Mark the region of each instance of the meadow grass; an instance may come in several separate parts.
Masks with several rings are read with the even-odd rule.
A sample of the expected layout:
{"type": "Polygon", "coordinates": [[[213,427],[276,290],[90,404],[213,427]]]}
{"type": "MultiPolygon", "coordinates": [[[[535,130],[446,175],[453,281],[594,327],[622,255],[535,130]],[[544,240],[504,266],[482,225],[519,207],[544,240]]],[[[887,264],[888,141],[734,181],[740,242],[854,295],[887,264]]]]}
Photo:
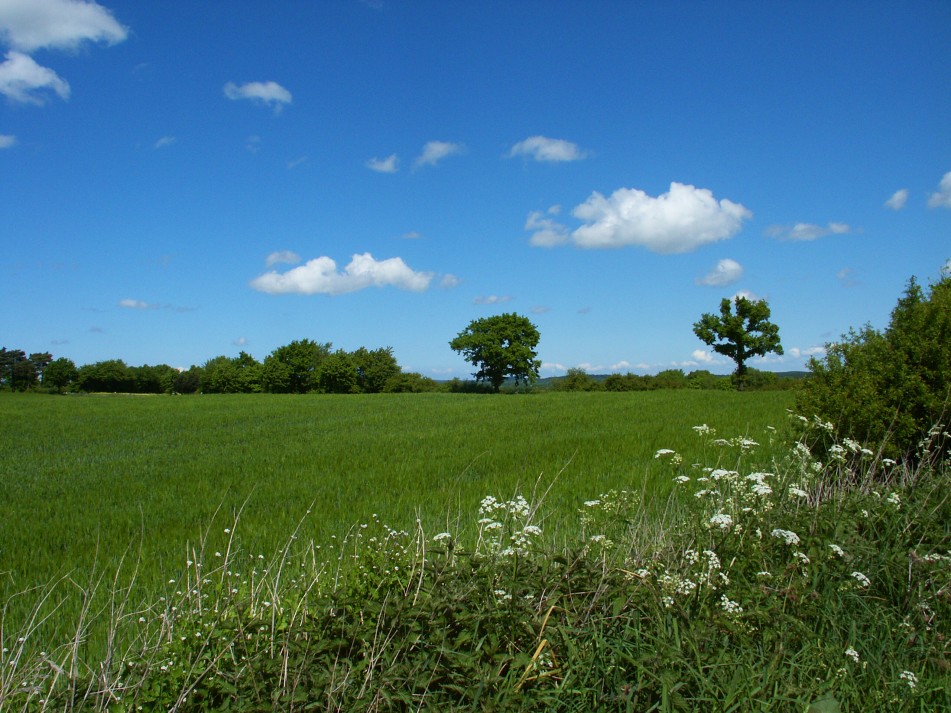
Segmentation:
{"type": "MultiPolygon", "coordinates": [[[[476,527],[430,529],[420,518],[403,530],[374,515],[328,545],[295,548],[307,517],[268,556],[247,552],[230,526],[221,552],[196,546],[175,580],[153,592],[153,602],[137,608],[122,588],[105,586],[79,620],[73,641],[39,647],[50,642],[32,622],[17,630],[0,626],[0,710],[334,711],[483,710],[617,711],[921,711],[947,709],[951,702],[948,619],[951,609],[951,464],[939,458],[950,433],[933,428],[914,467],[884,460],[846,439],[828,464],[816,462],[802,443],[779,451],[753,439],[686,425],[680,448],[671,443],[648,456],[654,484],[669,483],[676,489],[659,509],[649,488],[613,489],[589,496],[560,518],[549,518],[547,500],[521,492],[490,491],[471,511],[476,527]],[[89,620],[106,621],[111,636],[104,654],[85,648],[89,620]],[[560,528],[559,545],[551,542],[549,524],[560,528]],[[702,460],[687,456],[698,447],[702,460]]],[[[38,620],[50,608],[33,592],[38,620]]]]}

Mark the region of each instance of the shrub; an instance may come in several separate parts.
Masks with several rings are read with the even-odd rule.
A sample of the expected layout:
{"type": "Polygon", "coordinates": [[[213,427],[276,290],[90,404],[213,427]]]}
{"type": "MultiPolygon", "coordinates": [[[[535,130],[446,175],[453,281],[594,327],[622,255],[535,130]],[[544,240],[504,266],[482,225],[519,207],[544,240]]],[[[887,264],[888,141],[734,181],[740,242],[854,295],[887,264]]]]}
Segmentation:
{"type": "Polygon", "coordinates": [[[867,325],[858,331],[852,330],[838,343],[828,345],[826,354],[822,359],[813,358],[809,364],[811,372],[798,396],[797,408],[800,413],[817,415],[836,424],[838,436],[861,440],[891,457],[910,458],[932,424],[945,420],[951,386],[951,275],[946,274],[926,291],[912,277],[904,294],[891,314],[890,324],[883,333],[867,325]]]}

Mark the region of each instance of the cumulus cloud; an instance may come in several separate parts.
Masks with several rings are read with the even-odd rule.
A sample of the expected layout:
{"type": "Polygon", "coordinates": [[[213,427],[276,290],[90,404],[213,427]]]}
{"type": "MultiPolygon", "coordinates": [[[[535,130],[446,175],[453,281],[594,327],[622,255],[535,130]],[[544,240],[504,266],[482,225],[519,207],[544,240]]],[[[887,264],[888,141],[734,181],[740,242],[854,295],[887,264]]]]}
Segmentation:
{"type": "Polygon", "coordinates": [[[793,359],[796,359],[812,357],[821,357],[825,355],[826,351],[825,347],[821,346],[815,346],[804,349],[797,347],[793,347],[785,350],[786,355],[793,359]]]}
{"type": "Polygon", "coordinates": [[[553,139],[542,136],[532,136],[514,145],[511,149],[509,155],[510,157],[521,156],[528,156],[536,161],[553,162],[565,162],[581,160],[586,157],[586,153],[580,150],[576,144],[560,139],[553,139]]]}
{"type": "Polygon", "coordinates": [[[665,254],[690,252],[703,245],[731,237],[741,229],[743,221],[752,217],[752,213],[742,205],[725,199],[718,201],[708,189],[672,182],[667,193],[653,197],[638,189],[620,188],[607,198],[596,191],[582,204],[574,208],[571,215],[586,223],[572,232],[571,238],[576,245],[587,248],[608,248],[638,245],[657,253],[665,254]]]}
{"type": "Polygon", "coordinates": [[[110,11],[95,2],[80,0],[4,0],[0,5],[0,38],[6,44],[24,52],[32,52],[40,48],[75,49],[85,41],[113,44],[126,40],[128,30],[115,20],[110,11]]]}
{"type": "Polygon", "coordinates": [[[491,305],[507,303],[513,299],[510,295],[484,295],[482,296],[478,296],[473,299],[473,304],[484,305],[491,305]]]}
{"type": "Polygon", "coordinates": [[[16,144],[17,140],[16,136],[12,135],[6,135],[0,134],[0,149],[10,148],[16,144]]]}
{"type": "Polygon", "coordinates": [[[256,81],[238,85],[230,81],[224,85],[223,92],[228,99],[235,100],[247,99],[255,102],[274,107],[275,112],[279,112],[283,106],[292,102],[292,94],[285,88],[274,81],[260,82],[256,81]]]}
{"type": "Polygon", "coordinates": [[[365,165],[371,170],[382,173],[394,173],[398,171],[398,166],[399,160],[397,154],[392,154],[384,159],[382,159],[375,157],[367,161],[365,165]]]}
{"type": "Polygon", "coordinates": [[[446,274],[441,277],[439,284],[441,288],[446,289],[452,289],[456,287],[461,283],[461,279],[456,276],[452,274],[446,274]]]}
{"type": "Polygon", "coordinates": [[[942,207],[947,208],[951,208],[951,172],[947,172],[943,177],[940,183],[937,191],[931,194],[928,199],[928,206],[932,208],[942,207]]]}
{"type": "Polygon", "coordinates": [[[29,56],[16,51],[11,51],[6,54],[5,60],[0,66],[0,93],[12,101],[40,105],[44,104],[48,97],[48,92],[53,92],[64,100],[68,100],[70,93],[69,84],[57,75],[53,70],[38,64],[29,56]]]}
{"type": "Polygon", "coordinates": [[[340,272],[334,260],[323,255],[285,272],[270,271],[252,280],[250,284],[254,289],[271,294],[324,294],[337,295],[373,287],[391,286],[406,290],[425,291],[434,277],[432,273],[414,271],[399,257],[377,261],[368,253],[353,255],[350,263],[340,272]]]}
{"type": "Polygon", "coordinates": [[[764,232],[767,236],[786,241],[812,241],[831,234],[847,234],[853,231],[848,224],[837,222],[830,222],[825,226],[809,223],[798,223],[792,226],[772,225],[764,232]]]}
{"type": "Polygon", "coordinates": [[[288,250],[270,252],[265,261],[268,268],[276,264],[296,264],[301,261],[301,257],[295,252],[288,250]]]}
{"type": "Polygon", "coordinates": [[[715,353],[705,350],[700,349],[692,351],[692,359],[698,364],[712,364],[723,363],[713,354],[715,353]]]}
{"type": "Polygon", "coordinates": [[[439,141],[431,141],[426,143],[421,154],[415,161],[415,166],[431,165],[435,165],[440,161],[445,158],[452,155],[461,153],[464,148],[462,144],[439,141]]]}
{"type": "Polygon", "coordinates": [[[909,191],[903,188],[895,192],[884,204],[884,206],[892,210],[899,211],[905,207],[909,195],[909,191]]]}
{"type": "MultiPolygon", "coordinates": [[[[531,245],[542,247],[550,247],[562,244],[568,241],[569,237],[568,228],[560,223],[548,217],[542,211],[534,211],[529,214],[525,224],[525,230],[533,231],[529,241],[531,245]]],[[[557,214],[560,210],[558,206],[554,206],[547,211],[548,215],[557,214]]]]}
{"type": "Polygon", "coordinates": [[[724,286],[729,285],[735,282],[742,276],[744,271],[742,266],[737,262],[728,258],[719,260],[717,265],[703,277],[696,280],[696,284],[710,286],[724,286]]]}

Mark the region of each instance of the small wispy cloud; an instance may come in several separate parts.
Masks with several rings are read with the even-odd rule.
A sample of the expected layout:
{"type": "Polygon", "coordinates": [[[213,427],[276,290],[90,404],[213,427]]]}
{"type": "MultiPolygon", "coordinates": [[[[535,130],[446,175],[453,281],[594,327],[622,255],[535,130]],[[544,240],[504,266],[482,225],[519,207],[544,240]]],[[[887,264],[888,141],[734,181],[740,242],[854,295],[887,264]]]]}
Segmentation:
{"type": "Polygon", "coordinates": [[[909,191],[903,188],[896,191],[884,204],[885,207],[895,211],[899,211],[905,207],[909,195],[909,191]]]}
{"type": "Polygon", "coordinates": [[[295,252],[288,250],[271,252],[266,258],[265,262],[267,267],[270,267],[276,264],[296,264],[301,261],[301,257],[295,252]]]}
{"type": "Polygon", "coordinates": [[[928,207],[935,208],[941,207],[946,208],[951,208],[951,172],[947,172],[943,177],[940,183],[937,191],[929,195],[928,202],[928,207]]]}
{"type": "Polygon", "coordinates": [[[697,285],[714,286],[726,286],[734,283],[742,277],[744,270],[742,266],[734,260],[726,258],[718,261],[717,265],[713,268],[703,277],[696,280],[697,285]]]}
{"type": "Polygon", "coordinates": [[[577,161],[585,158],[587,154],[574,143],[559,139],[553,139],[542,136],[532,136],[514,145],[509,152],[509,157],[524,156],[540,162],[566,162],[577,161]]]}
{"type": "Polygon", "coordinates": [[[299,166],[307,161],[307,156],[301,156],[297,158],[287,162],[287,169],[291,170],[299,166]]]}
{"type": "Polygon", "coordinates": [[[6,54],[5,61],[0,64],[0,93],[13,102],[40,106],[46,103],[51,92],[64,100],[68,100],[70,95],[70,85],[53,70],[38,64],[28,55],[13,50],[6,54]]]}
{"type": "Polygon", "coordinates": [[[445,274],[440,278],[439,286],[444,289],[452,289],[456,287],[462,283],[461,279],[456,276],[452,274],[445,274]]]}
{"type": "Polygon", "coordinates": [[[395,153],[383,159],[375,157],[368,160],[365,164],[368,169],[381,173],[396,173],[399,169],[399,161],[398,157],[395,153]]]}
{"type": "Polygon", "coordinates": [[[560,207],[556,205],[549,208],[546,212],[536,211],[529,213],[524,227],[525,231],[531,231],[530,244],[537,247],[552,247],[566,243],[569,238],[569,232],[566,226],[548,216],[557,215],[560,211],[560,207]]]}
{"type": "Polygon", "coordinates": [[[798,223],[792,226],[774,225],[766,229],[765,235],[782,241],[812,241],[830,235],[838,235],[851,233],[852,229],[848,224],[837,222],[830,222],[826,226],[810,223],[798,223]]]}
{"type": "Polygon", "coordinates": [[[423,148],[421,155],[417,157],[414,163],[416,167],[427,165],[435,165],[447,157],[461,153],[465,148],[463,144],[440,141],[429,141],[423,148]]]}
{"type": "Polygon", "coordinates": [[[173,136],[164,136],[158,139],[154,145],[154,149],[159,149],[167,147],[173,145],[177,142],[177,138],[173,136]]]}
{"type": "Polygon", "coordinates": [[[254,102],[273,107],[275,113],[279,113],[284,106],[292,103],[292,93],[274,81],[260,82],[256,81],[238,85],[233,82],[227,82],[223,88],[224,95],[230,100],[250,100],[254,102]]]}
{"type": "Polygon", "coordinates": [[[493,305],[506,303],[512,300],[511,295],[483,295],[473,298],[473,304],[482,305],[493,305]]]}
{"type": "Polygon", "coordinates": [[[125,309],[138,309],[136,310],[153,309],[158,306],[139,300],[127,298],[126,299],[122,299],[118,302],[118,306],[125,309]]]}
{"type": "Polygon", "coordinates": [[[0,134],[0,149],[4,149],[9,148],[17,144],[17,140],[16,136],[12,135],[6,135],[0,134]]]}
{"type": "Polygon", "coordinates": [[[837,279],[843,287],[851,288],[861,284],[855,276],[855,271],[848,266],[837,271],[836,276],[837,279]]]}

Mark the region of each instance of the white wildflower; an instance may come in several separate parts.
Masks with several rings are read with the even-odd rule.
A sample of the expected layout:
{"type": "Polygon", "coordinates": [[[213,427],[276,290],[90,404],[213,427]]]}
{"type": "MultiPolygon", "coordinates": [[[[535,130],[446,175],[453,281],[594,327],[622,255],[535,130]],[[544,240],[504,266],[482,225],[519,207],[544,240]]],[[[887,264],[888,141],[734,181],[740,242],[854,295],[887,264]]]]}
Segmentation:
{"type": "Polygon", "coordinates": [[[742,613],[743,609],[738,602],[730,600],[725,594],[721,595],[720,606],[726,612],[730,614],[735,614],[742,613]]]}
{"type": "Polygon", "coordinates": [[[799,537],[795,532],[777,528],[771,531],[771,535],[776,538],[782,539],[788,545],[797,545],[801,542],[799,537]]]}
{"type": "Polygon", "coordinates": [[[434,536],[433,539],[434,542],[442,542],[440,541],[451,539],[452,535],[448,532],[441,532],[434,536]]]}
{"type": "Polygon", "coordinates": [[[712,527],[716,527],[725,531],[729,531],[733,524],[733,519],[729,514],[723,513],[717,513],[710,518],[709,523],[712,527]]]}
{"type": "Polygon", "coordinates": [[[599,500],[590,500],[584,502],[584,506],[588,508],[598,507],[601,503],[601,501],[599,500]]]}
{"type": "Polygon", "coordinates": [[[685,475],[679,475],[672,480],[678,484],[684,484],[690,481],[689,477],[685,475]]]}
{"type": "Polygon", "coordinates": [[[910,689],[915,689],[918,683],[918,678],[913,672],[905,670],[900,675],[900,679],[907,682],[910,689]]]}
{"type": "Polygon", "coordinates": [[[676,452],[671,449],[663,448],[656,451],[654,458],[657,459],[667,457],[675,454],[676,452]]]}
{"type": "Polygon", "coordinates": [[[851,576],[864,588],[870,587],[870,581],[868,577],[864,574],[858,571],[852,571],[851,576]]]}
{"type": "Polygon", "coordinates": [[[797,497],[804,498],[808,497],[808,493],[803,489],[797,486],[791,486],[788,491],[791,496],[797,497]]]}
{"type": "Polygon", "coordinates": [[[858,653],[855,649],[850,647],[845,650],[844,654],[848,657],[852,659],[856,663],[860,663],[860,657],[858,653]]]}
{"type": "Polygon", "coordinates": [[[845,557],[845,553],[843,549],[839,545],[835,544],[829,544],[829,547],[833,552],[836,555],[843,558],[845,557]]]}

